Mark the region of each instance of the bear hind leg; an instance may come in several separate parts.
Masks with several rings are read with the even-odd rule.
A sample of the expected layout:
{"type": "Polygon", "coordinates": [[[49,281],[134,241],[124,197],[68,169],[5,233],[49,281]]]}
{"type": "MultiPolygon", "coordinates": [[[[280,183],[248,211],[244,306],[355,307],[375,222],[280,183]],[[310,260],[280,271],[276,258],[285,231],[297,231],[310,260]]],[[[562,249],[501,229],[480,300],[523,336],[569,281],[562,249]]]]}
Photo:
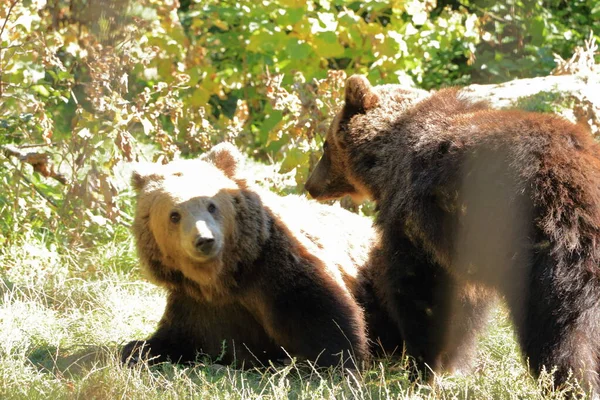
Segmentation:
{"type": "MultiPolygon", "coordinates": [[[[599,326],[593,326],[587,321],[580,321],[586,317],[579,316],[579,321],[556,331],[553,335],[541,333],[535,336],[531,335],[526,338],[523,350],[536,376],[544,369],[551,372],[554,368],[554,381],[557,388],[568,379],[571,374],[577,379],[586,391],[590,391],[600,396],[600,369],[599,365],[600,349],[599,343],[590,337],[590,332],[597,331],[599,326]]],[[[540,331],[547,329],[547,332],[551,332],[553,328],[548,329],[549,323],[539,325],[532,321],[532,330],[537,325],[540,331]]],[[[600,323],[599,316],[596,316],[596,324],[600,323]]]]}
{"type": "Polygon", "coordinates": [[[542,260],[538,259],[534,265],[525,298],[516,296],[506,296],[513,316],[524,355],[528,360],[533,371],[537,376],[544,368],[548,371],[555,369],[554,380],[556,388],[563,384],[572,373],[587,391],[592,391],[596,396],[600,396],[600,289],[593,281],[584,279],[572,273],[582,266],[575,263],[570,265],[569,273],[564,276],[548,254],[542,260]]]}

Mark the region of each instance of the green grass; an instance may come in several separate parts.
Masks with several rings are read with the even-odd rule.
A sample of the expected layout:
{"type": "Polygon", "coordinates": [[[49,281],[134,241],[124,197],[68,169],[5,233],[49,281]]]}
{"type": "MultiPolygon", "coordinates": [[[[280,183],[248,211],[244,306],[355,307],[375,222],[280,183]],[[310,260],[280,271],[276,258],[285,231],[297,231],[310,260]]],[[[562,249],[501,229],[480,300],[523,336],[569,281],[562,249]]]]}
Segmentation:
{"type": "Polygon", "coordinates": [[[533,95],[518,98],[514,105],[515,108],[527,111],[551,113],[562,114],[563,111],[568,110],[572,110],[574,105],[574,100],[572,97],[559,92],[543,91],[533,95]]]}
{"type": "Polygon", "coordinates": [[[431,384],[409,381],[405,362],[397,363],[381,360],[370,369],[357,374],[345,373],[335,369],[319,370],[295,363],[268,371],[241,371],[216,365],[188,367],[170,365],[122,367],[118,360],[118,348],[129,340],[143,338],[152,333],[163,311],[165,299],[163,290],[144,280],[139,270],[131,237],[126,230],[120,229],[111,242],[99,244],[92,250],[65,245],[50,234],[22,233],[0,249],[0,399],[179,399],[183,398],[216,399],[524,399],[559,398],[561,392],[552,392],[548,374],[537,380],[531,378],[520,358],[506,311],[500,306],[492,315],[488,330],[480,339],[477,364],[473,372],[465,376],[438,376],[431,384]]]}

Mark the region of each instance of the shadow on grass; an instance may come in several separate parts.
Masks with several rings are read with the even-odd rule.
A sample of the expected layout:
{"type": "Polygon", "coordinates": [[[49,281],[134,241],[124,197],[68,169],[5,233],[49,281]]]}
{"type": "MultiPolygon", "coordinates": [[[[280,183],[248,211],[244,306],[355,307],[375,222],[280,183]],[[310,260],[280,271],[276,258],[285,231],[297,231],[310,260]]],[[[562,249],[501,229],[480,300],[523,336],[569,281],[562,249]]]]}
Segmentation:
{"type": "Polygon", "coordinates": [[[365,371],[357,372],[344,371],[340,368],[315,368],[304,362],[292,362],[288,365],[256,369],[238,369],[208,362],[201,362],[191,365],[172,364],[168,362],[150,366],[144,362],[131,367],[123,366],[120,361],[120,346],[114,345],[77,347],[71,351],[68,347],[42,346],[31,351],[28,355],[29,362],[42,373],[75,382],[83,382],[93,375],[92,382],[100,381],[110,385],[114,384],[126,386],[138,382],[144,382],[160,391],[174,383],[176,387],[183,382],[190,386],[193,393],[200,393],[203,388],[212,388],[216,393],[225,390],[233,393],[256,396],[262,393],[284,392],[287,399],[305,398],[308,394],[314,398],[329,397],[334,394],[349,398],[387,398],[409,393],[428,393],[427,385],[411,382],[404,364],[385,360],[377,362],[365,371]]]}
{"type": "Polygon", "coordinates": [[[87,346],[74,353],[70,354],[69,350],[64,348],[59,349],[54,346],[44,346],[32,350],[29,355],[28,358],[32,365],[40,371],[64,376],[74,376],[81,375],[98,368],[116,364],[118,351],[117,347],[109,346],[87,346]]]}
{"type": "Polygon", "coordinates": [[[50,346],[44,346],[34,349],[29,353],[28,358],[32,365],[40,371],[58,376],[73,378],[84,376],[99,369],[110,368],[122,370],[145,370],[151,373],[157,373],[168,379],[173,379],[184,373],[190,378],[202,374],[204,380],[218,380],[225,376],[232,377],[242,374],[247,378],[261,379],[268,372],[275,373],[276,369],[272,367],[259,370],[241,370],[215,363],[197,361],[192,364],[179,364],[166,362],[150,365],[144,362],[131,367],[124,366],[119,359],[122,346],[112,345],[103,345],[101,346],[87,346],[83,348],[79,345],[77,351],[71,353],[70,348],[50,346]]]}

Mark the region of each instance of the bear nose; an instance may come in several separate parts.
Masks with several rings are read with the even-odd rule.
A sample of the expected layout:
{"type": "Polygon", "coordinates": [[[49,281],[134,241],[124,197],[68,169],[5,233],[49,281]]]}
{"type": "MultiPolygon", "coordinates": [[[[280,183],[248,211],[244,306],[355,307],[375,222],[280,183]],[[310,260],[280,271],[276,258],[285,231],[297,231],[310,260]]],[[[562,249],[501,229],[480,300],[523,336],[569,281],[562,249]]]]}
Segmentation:
{"type": "Polygon", "coordinates": [[[214,238],[210,237],[208,237],[198,236],[195,241],[194,244],[195,248],[200,252],[206,254],[210,253],[210,252],[214,246],[215,240],[214,238]]]}
{"type": "Polygon", "coordinates": [[[305,188],[311,196],[311,197],[316,198],[321,194],[322,190],[318,190],[321,188],[319,188],[315,185],[313,185],[309,182],[308,181],[305,185],[305,188]]]}

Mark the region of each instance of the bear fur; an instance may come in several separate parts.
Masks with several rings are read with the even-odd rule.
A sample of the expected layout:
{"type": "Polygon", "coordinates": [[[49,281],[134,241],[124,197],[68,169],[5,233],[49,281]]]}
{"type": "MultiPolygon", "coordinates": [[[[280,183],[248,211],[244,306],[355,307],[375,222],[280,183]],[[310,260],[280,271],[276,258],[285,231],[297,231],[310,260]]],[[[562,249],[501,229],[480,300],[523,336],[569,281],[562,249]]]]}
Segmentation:
{"type": "Polygon", "coordinates": [[[200,353],[222,363],[243,366],[264,366],[291,356],[315,362],[320,366],[339,365],[341,355],[345,366],[354,367],[368,358],[370,345],[373,349],[382,342],[384,351],[393,351],[394,346],[403,343],[398,333],[389,334],[390,319],[375,299],[375,290],[370,284],[376,268],[366,264],[368,252],[377,239],[371,221],[344,210],[293,196],[283,198],[247,184],[238,174],[240,154],[232,145],[222,144],[214,148],[200,160],[177,161],[165,166],[153,166],[133,173],[132,182],[137,194],[137,206],[133,230],[140,259],[154,281],[167,289],[167,305],[157,330],[148,340],[128,343],[122,351],[123,362],[134,363],[141,358],[154,361],[193,362],[200,353]],[[372,307],[366,320],[373,326],[371,343],[368,343],[363,303],[372,307]],[[376,334],[377,328],[382,332],[381,339],[376,334]]]}
{"type": "Polygon", "coordinates": [[[558,116],[514,110],[492,110],[485,103],[471,101],[457,89],[445,89],[431,95],[390,85],[372,87],[365,77],[354,75],[347,80],[345,103],[327,132],[323,156],[305,186],[313,198],[324,199],[350,194],[356,198],[367,197],[375,200],[378,210],[376,224],[382,231],[382,250],[388,262],[385,297],[405,339],[407,352],[436,370],[462,362],[455,359],[471,347],[473,335],[483,324],[491,293],[498,293],[506,299],[523,353],[535,373],[556,367],[555,380],[557,384],[564,382],[570,370],[597,394],[600,385],[600,148],[585,129],[558,116]]]}

